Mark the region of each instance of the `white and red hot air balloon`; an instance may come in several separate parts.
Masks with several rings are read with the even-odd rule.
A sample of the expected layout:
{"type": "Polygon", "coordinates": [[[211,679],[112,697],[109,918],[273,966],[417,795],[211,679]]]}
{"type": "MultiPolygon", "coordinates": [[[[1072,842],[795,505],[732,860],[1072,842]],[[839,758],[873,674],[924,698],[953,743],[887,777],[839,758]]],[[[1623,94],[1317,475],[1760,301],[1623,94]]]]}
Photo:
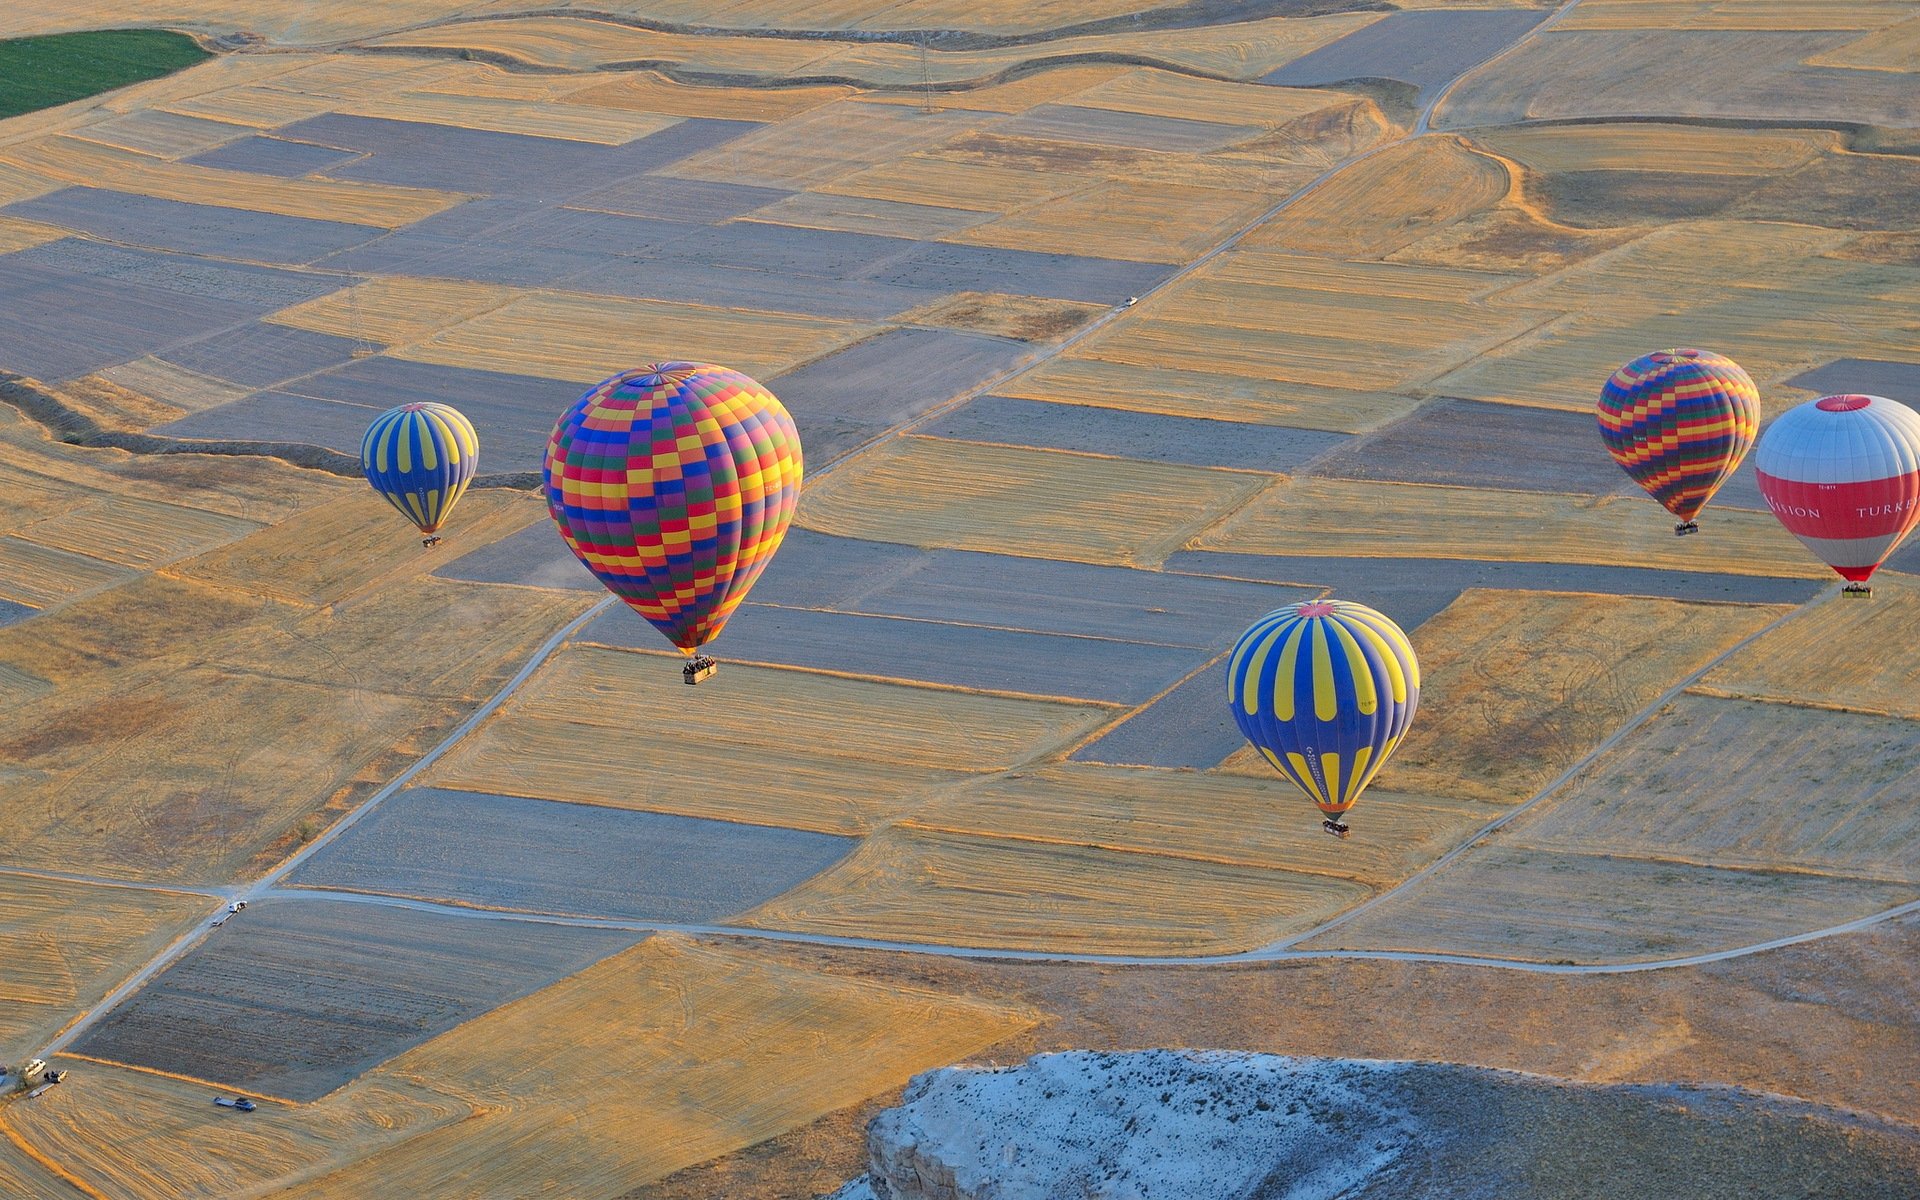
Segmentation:
{"type": "Polygon", "coordinates": [[[1863,395],[1835,395],[1802,404],[1781,415],[1761,436],[1755,455],[1759,489],[1770,508],[1787,530],[1849,582],[1845,590],[1854,595],[1872,595],[1866,581],[1920,521],[1920,413],[1886,398],[1863,395]]]}

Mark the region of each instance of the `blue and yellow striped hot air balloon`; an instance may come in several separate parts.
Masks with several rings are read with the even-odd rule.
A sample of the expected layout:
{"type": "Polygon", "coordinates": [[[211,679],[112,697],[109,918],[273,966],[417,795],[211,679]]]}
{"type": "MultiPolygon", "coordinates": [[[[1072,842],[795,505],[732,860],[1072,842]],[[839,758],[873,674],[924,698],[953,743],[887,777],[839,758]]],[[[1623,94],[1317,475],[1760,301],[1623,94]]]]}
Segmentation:
{"type": "Polygon", "coordinates": [[[1237,641],[1228,661],[1228,697],[1234,719],[1245,736],[1279,772],[1301,789],[1328,817],[1322,824],[1328,831],[1344,837],[1349,828],[1335,818],[1350,809],[1399,744],[1413,718],[1419,700],[1419,665],[1408,637],[1394,621],[1365,605],[1337,600],[1316,600],[1281,608],[1260,619],[1237,641]]]}
{"type": "Polygon", "coordinates": [[[361,458],[364,474],[374,489],[421,530],[424,546],[433,547],[440,539],[437,534],[476,472],[479,442],[472,424],[457,410],[441,403],[424,402],[401,405],[376,418],[363,438],[361,458]]]}

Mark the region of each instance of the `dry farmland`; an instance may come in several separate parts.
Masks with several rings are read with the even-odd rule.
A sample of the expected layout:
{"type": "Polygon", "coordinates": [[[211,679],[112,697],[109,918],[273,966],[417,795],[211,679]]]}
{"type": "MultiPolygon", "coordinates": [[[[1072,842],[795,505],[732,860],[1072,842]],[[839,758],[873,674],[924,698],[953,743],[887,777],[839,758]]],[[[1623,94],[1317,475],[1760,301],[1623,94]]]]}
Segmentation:
{"type": "Polygon", "coordinates": [[[40,1047],[77,1009],[99,998],[136,963],[144,961],[214,907],[210,898],[183,892],[95,886],[18,874],[0,874],[0,1002],[0,1053],[8,1063],[40,1047]]]}
{"type": "MultiPolygon", "coordinates": [[[[198,35],[213,57],[176,73],[0,122],[0,1059],[69,1050],[75,1078],[34,1101],[0,1101],[0,1195],[130,1200],[579,1195],[584,1200],[773,1200],[828,1191],[859,1169],[862,1124],[919,1070],[1070,1046],[1211,1045],[1484,1063],[1580,1079],[1751,1086],[1909,1123],[1916,1106],[1911,904],[1918,900],[1912,550],[1881,574],[1871,603],[1833,599],[1828,570],[1741,493],[1684,541],[1608,460],[1589,413],[1603,379],[1649,349],[1700,344],[1742,362],[1772,415],[1831,384],[1920,400],[1917,20],[1894,0],[1622,0],[1149,5],[1107,0],[633,0],[523,12],[502,3],[20,0],[0,12],[0,37],[154,22],[198,35]],[[578,387],[659,357],[721,361],[785,397],[808,441],[810,475],[791,534],[696,690],[643,621],[603,597],[551,531],[531,458],[578,387]],[[1404,615],[1425,671],[1419,717],[1342,839],[1240,739],[1222,697],[1223,656],[1261,611],[1332,591],[1404,615]],[[482,432],[482,477],[432,552],[358,477],[349,454],[378,410],[427,399],[462,407],[482,432]],[[1890,923],[1780,951],[1758,945],[1892,915],[1890,923]],[[167,951],[231,895],[249,910],[167,951]],[[250,1117],[208,1103],[235,1087],[263,1098],[250,1117]]],[[[1803,1166],[1832,1149],[1802,1128],[1767,1150],[1803,1166]]]]}
{"type": "Polygon", "coordinates": [[[1410,484],[1371,483],[1299,478],[1275,483],[1239,511],[1194,537],[1191,547],[1245,554],[1317,554],[1336,544],[1342,553],[1364,557],[1461,558],[1511,561],[1617,563],[1627,554],[1636,566],[1733,574],[1820,578],[1828,573],[1766,513],[1725,511],[1714,514],[1711,534],[1692,543],[1674,541],[1669,522],[1648,511],[1644,497],[1619,495],[1602,498],[1410,484]]]}

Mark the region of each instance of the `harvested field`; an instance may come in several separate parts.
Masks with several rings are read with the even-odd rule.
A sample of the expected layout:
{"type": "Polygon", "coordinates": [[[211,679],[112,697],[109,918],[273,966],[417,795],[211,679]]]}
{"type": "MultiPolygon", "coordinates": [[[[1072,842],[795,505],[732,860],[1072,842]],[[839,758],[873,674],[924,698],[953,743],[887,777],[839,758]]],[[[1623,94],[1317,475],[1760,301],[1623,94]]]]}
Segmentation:
{"type": "Polygon", "coordinates": [[[1137,69],[1073,93],[1070,103],[1079,108],[1099,109],[1238,126],[1267,127],[1286,124],[1351,100],[1347,94],[1224,82],[1155,69],[1137,69]]]}
{"type": "MultiPolygon", "coordinates": [[[[937,112],[930,114],[895,105],[871,104],[851,98],[812,110],[737,138],[723,147],[676,162],[666,173],[676,176],[788,189],[810,189],[944,141],[972,127],[978,119],[973,114],[937,112]]],[[[805,51],[818,52],[803,43],[764,43],[760,45],[794,46],[805,51]]]]}
{"type": "Polygon", "coordinates": [[[1497,128],[1474,133],[1474,142],[1537,171],[1648,171],[1721,176],[1773,176],[1799,168],[1840,147],[1840,136],[1828,130],[1742,129],[1638,122],[1634,123],[1497,128]]]}
{"type": "Polygon", "coordinates": [[[1681,697],[1589,770],[1570,788],[1504,831],[1505,842],[1555,852],[1629,857],[1760,871],[1783,869],[1904,884],[1920,884],[1920,804],[1915,804],[1920,745],[1914,725],[1902,720],[1690,695],[1681,697]]]}
{"type": "Polygon", "coordinates": [[[357,157],[354,152],[310,143],[255,134],[190,159],[195,165],[293,178],[307,176],[357,157]]]}
{"type": "Polygon", "coordinates": [[[164,351],[168,362],[252,389],[273,386],[298,377],[343,365],[368,346],[355,340],[262,322],[247,325],[164,351]]]}
{"type": "Polygon", "coordinates": [[[1882,27],[1900,19],[1909,7],[1898,0],[1590,0],[1558,27],[1565,29],[1662,29],[1839,30],[1882,27]]]}
{"type": "Polygon", "coordinates": [[[753,604],[814,608],[1158,644],[1226,650],[1244,628],[1246,613],[1266,611],[1303,597],[1296,589],[1047,559],[941,550],[921,550],[902,545],[859,541],[794,530],[753,594],[753,604]]]}
{"type": "Polygon", "coordinates": [[[152,109],[144,109],[86,125],[80,135],[85,141],[96,142],[160,159],[175,160],[195,155],[250,135],[249,127],[152,109]]]}
{"type": "Polygon", "coordinates": [[[1115,305],[1150,288],[1173,272],[1166,264],[1046,253],[944,242],[920,242],[865,272],[867,278],[882,284],[946,291],[979,291],[1043,297],[1115,305]]]}
{"type": "MultiPolygon", "coordinates": [[[[1076,347],[1070,352],[999,386],[998,391],[1012,397],[1194,418],[1289,426],[1351,434],[1375,427],[1414,410],[1418,401],[1391,393],[1308,386],[1253,376],[1144,363],[1139,364],[1080,356],[1099,352],[1076,347]]],[[[1179,361],[1166,354],[1161,363],[1179,361]]]]}
{"type": "MultiPolygon", "coordinates": [[[[578,757],[581,738],[598,734],[598,728],[560,719],[524,717],[492,723],[465,739],[422,778],[435,786],[647,811],[851,836],[864,834],[894,819],[927,795],[964,777],[963,768],[943,769],[795,750],[780,752],[775,770],[758,746],[708,745],[681,739],[651,741],[582,764],[578,757]],[[714,788],[715,778],[743,781],[738,787],[714,788]]],[[[658,672],[673,673],[670,662],[651,659],[658,672]]],[[[723,670],[729,675],[754,668],[728,663],[723,670]]]]}
{"type": "MultiPolygon", "coordinates": [[[[85,1086],[56,1088],[31,1104],[8,1107],[5,1129],[41,1159],[33,1178],[47,1189],[7,1194],[59,1200],[85,1195],[117,1197],[257,1195],[284,1180],[322,1170],[423,1131],[472,1117],[473,1106],[425,1088],[387,1083],[363,1086],[344,1098],[313,1105],[268,1105],[251,1117],[212,1105],[207,1083],[162,1077],[102,1062],[69,1060],[60,1065],[76,1068],[85,1086]],[[62,1182],[44,1164],[53,1163],[81,1183],[62,1182]]],[[[0,1159],[0,1184],[6,1181],[7,1160],[0,1159]]],[[[15,1148],[0,1141],[0,1155],[15,1148]]]]}
{"type": "Polygon", "coordinates": [[[731,663],[723,671],[735,684],[686,699],[669,689],[682,687],[671,658],[589,647],[570,649],[551,660],[503,710],[445,756],[423,781],[435,785],[798,828],[835,834],[864,833],[909,805],[912,799],[967,772],[1006,769],[1069,743],[1106,720],[1111,709],[930,689],[731,663]],[[638,722],[655,731],[648,739],[616,738],[587,760],[576,752],[581,739],[606,730],[630,731],[638,722]],[[685,715],[670,728],[658,728],[652,715],[671,708],[685,715]],[[714,788],[714,778],[738,780],[738,787],[714,788]]]}
{"type": "Polygon", "coordinates": [[[1106,710],[1090,705],[1015,700],[961,691],[934,690],[802,672],[737,665],[727,668],[741,680],[737,685],[687,697],[669,690],[680,686],[675,658],[580,646],[556,656],[503,711],[499,721],[520,717],[566,720],[601,728],[637,728],[671,706],[686,718],[680,740],[690,745],[752,744],[771,759],[784,753],[820,754],[954,770],[998,770],[1024,763],[1103,720],[1106,710]]]}
{"type": "MultiPolygon", "coordinates": [[[[1008,694],[1063,697],[1118,704],[1142,704],[1204,662],[1205,652],[1132,640],[1100,640],[948,622],[749,605],[731,623],[716,650],[731,660],[808,667],[871,678],[921,682],[1008,694]]],[[[634,621],[627,609],[611,610],[581,634],[582,639],[654,650],[660,646],[657,632],[634,621]]]]}
{"type": "Polygon", "coordinates": [[[635,330],[645,330],[650,345],[671,349],[671,356],[697,361],[723,361],[762,380],[851,343],[871,331],[869,326],[799,316],[561,293],[537,293],[515,300],[396,352],[408,360],[546,377],[589,385],[644,360],[670,356],[636,347],[635,330]]]}
{"type": "Polygon", "coordinates": [[[553,631],[586,610],[590,601],[580,596],[516,589],[466,586],[418,576],[388,580],[382,587],[357,593],[297,618],[266,622],[202,653],[230,669],[320,681],[339,680],[384,692],[478,703],[492,694],[553,631]]]}
{"type": "Polygon", "coordinates": [[[1920,584],[1911,576],[1883,573],[1875,578],[1873,603],[1860,605],[1837,597],[1797,615],[1708,674],[1697,688],[1704,693],[1920,720],[1920,700],[1911,683],[1920,670],[1920,649],[1908,635],[1920,611],[1920,584]],[[1863,654],[1847,654],[1848,646],[1869,650],[1863,654]]]}
{"type": "Polygon", "coordinates": [[[1270,204],[1264,195],[1216,189],[1112,181],[951,235],[951,240],[974,244],[1139,260],[1178,263],[1192,259],[1252,219],[1270,204]]]}
{"type": "Polygon", "coordinates": [[[819,532],[917,545],[1016,553],[1114,565],[1156,565],[1220,512],[1236,508],[1266,482],[1263,476],[1006,447],[994,447],[910,436],[885,445],[813,485],[804,496],[796,523],[819,532]]]}
{"type": "Polygon", "coordinates": [[[794,416],[810,461],[827,462],[854,446],[951,399],[993,381],[1033,353],[1031,347],[1008,339],[947,330],[893,329],[776,378],[762,377],[794,416]]]}
{"type": "Polygon", "coordinates": [[[1508,196],[1514,184],[1504,163],[1474,149],[1464,139],[1438,137],[1415,140],[1387,150],[1350,169],[1248,237],[1246,246],[1359,259],[1382,258],[1469,216],[1492,209],[1508,196]]]}
{"type": "Polygon", "coordinates": [[[1339,595],[1360,595],[1408,629],[1436,615],[1468,588],[1481,588],[1654,597],[1696,602],[1796,606],[1812,599],[1830,585],[1828,579],[1732,575],[1708,569],[1665,570],[1634,566],[1547,562],[1512,562],[1483,559],[1363,558],[1320,555],[1269,556],[1185,550],[1167,559],[1166,570],[1328,589],[1339,595]]]}
{"type": "Polygon", "coordinates": [[[677,123],[675,118],[625,109],[489,95],[456,95],[429,90],[385,93],[346,101],[332,110],[347,115],[436,124],[450,127],[562,139],[609,146],[623,145],[677,123]]]}
{"type": "Polygon", "coordinates": [[[971,292],[962,292],[903,314],[898,318],[904,323],[927,325],[1043,343],[1059,341],[1105,311],[1103,306],[1037,297],[971,292]]]}
{"type": "Polygon", "coordinates": [[[1364,78],[1391,78],[1416,85],[1425,93],[1445,84],[1520,38],[1545,16],[1537,9],[1486,9],[1469,11],[1402,12],[1389,15],[1262,76],[1259,82],[1296,87],[1364,78]]]}
{"type": "Polygon", "coordinates": [[[765,902],[837,862],[854,848],[854,839],[772,827],[432,788],[411,788],[396,795],[293,875],[292,886],[393,895],[501,910],[679,923],[710,923],[765,902]]]}
{"type": "Polygon", "coordinates": [[[1219,150],[1236,143],[1250,141],[1262,131],[1256,126],[1099,108],[1083,107],[1073,104],[1041,104],[992,125],[993,137],[1125,148],[1191,154],[1219,150]]]}
{"type": "MultiPolygon", "coordinates": [[[[1118,64],[1091,63],[1076,65],[1056,65],[985,86],[940,93],[934,102],[938,108],[1013,114],[1025,111],[1033,106],[1075,97],[1089,88],[1129,73],[1129,68],[1118,64]]],[[[885,93],[875,92],[864,95],[869,102],[926,105],[926,93],[896,92],[885,93]]]]}
{"type": "Polygon", "coordinates": [[[307,609],[257,594],[179,578],[165,572],[152,572],[42,614],[31,627],[0,633],[0,665],[60,688],[70,697],[84,693],[103,673],[165,661],[180,665],[181,660],[260,636],[262,630],[290,626],[307,615],[307,609]]]}
{"type": "Polygon", "coordinates": [[[611,22],[564,16],[532,16],[439,25],[370,38],[370,45],[396,48],[466,50],[514,59],[523,63],[586,72],[610,63],[670,63],[685,69],[709,72],[781,75],[815,74],[801,69],[832,52],[835,43],[666,33],[611,22]]]}
{"type": "Polygon", "coordinates": [[[1004,213],[1090,186],[1090,181],[1067,174],[995,164],[972,159],[956,159],[919,154],[879,161],[867,169],[842,176],[816,189],[824,193],[854,196],[932,207],[994,213],[1004,213]]]}
{"type": "Polygon", "coordinates": [[[196,509],[121,496],[98,498],[23,528],[19,536],[40,545],[143,570],[150,570],[238,539],[262,527],[261,523],[196,509]]]}
{"type": "Polygon", "coordinates": [[[1549,962],[1612,963],[1670,958],[1744,946],[1843,923],[1920,897],[1920,887],[1785,871],[1737,871],[1669,862],[1535,850],[1495,843],[1451,864],[1410,890],[1301,945],[1307,949],[1410,950],[1549,962]]]}
{"type": "Polygon", "coordinates": [[[273,323],[324,334],[394,346],[414,343],[514,300],[520,295],[516,290],[496,285],[445,279],[421,279],[402,276],[380,276],[279,311],[266,318],[273,323]]]}
{"type": "Polygon", "coordinates": [[[423,750],[412,738],[451,726],[462,707],[454,702],[388,694],[358,688],[230,673],[220,668],[166,664],[38,700],[35,720],[0,747],[9,763],[9,843],[0,853],[13,866],[58,861],[66,869],[165,882],[229,878],[247,864],[254,851],[294,829],[302,817],[366,774],[381,778],[423,750]]]}
{"type": "Polygon", "coordinates": [[[846,862],[734,922],[754,927],[846,936],[1007,949],[1035,949],[1147,955],[1229,952],[1260,946],[1324,920],[1365,898],[1370,889],[1346,879],[1223,863],[893,826],[869,837],[846,862]]]}
{"type": "Polygon", "coordinates": [[[74,1047],[77,1053],[299,1101],[314,1101],[410,1047],[631,946],[640,936],[620,931],[475,921],[448,915],[349,902],[274,898],[257,901],[89,1030],[74,1047]]]}
{"type": "Polygon", "coordinates": [[[1915,69],[1916,56],[1920,56],[1920,15],[1885,28],[1881,28],[1842,45],[1822,52],[1807,60],[1808,65],[1849,69],[1886,71],[1908,73],[1915,69]]]}
{"type": "Polygon", "coordinates": [[[681,85],[651,71],[621,75],[569,94],[570,103],[677,116],[767,122],[778,122],[855,94],[851,87],[833,85],[781,88],[700,86],[681,85]]]}
{"type": "Polygon", "coordinates": [[[126,580],[134,573],[130,569],[102,560],[42,545],[10,535],[0,538],[0,598],[42,609],[126,580]]]}
{"type": "Polygon", "coordinates": [[[9,35],[125,25],[176,25],[212,32],[232,32],[241,27],[250,28],[278,42],[322,44],[368,36],[394,24],[422,22],[442,18],[466,6],[458,0],[409,0],[341,3],[314,13],[239,0],[172,0],[160,7],[141,0],[92,0],[80,7],[61,0],[23,0],[8,8],[0,33],[9,35]]]}
{"type": "Polygon", "coordinates": [[[0,254],[10,254],[61,239],[69,235],[67,231],[58,227],[41,223],[0,216],[0,254]]]}
{"type": "Polygon", "coordinates": [[[252,210],[174,201],[128,192],[82,187],[72,187],[9,207],[11,215],[52,223],[105,240],[194,255],[282,264],[302,264],[373,239],[382,231],[376,226],[286,216],[252,210]]]}
{"type": "Polygon", "coordinates": [[[1498,814],[1498,808],[1472,802],[1369,791],[1359,812],[1366,836],[1341,844],[1324,836],[1312,806],[1270,768],[1266,777],[1070,763],[967,783],[942,794],[913,811],[898,828],[1008,839],[1043,846],[1086,847],[1343,878],[1377,889],[1394,884],[1498,814]]]}
{"type": "MultiPolygon", "coordinates": [[[[184,576],[320,606],[337,602],[395,574],[424,570],[432,561],[424,559],[413,530],[377,496],[367,491],[319,505],[223,548],[180,565],[177,571],[184,576]],[[326,556],[313,555],[313,546],[329,547],[326,556]]],[[[474,547],[517,530],[543,517],[541,503],[526,494],[477,490],[466,495],[450,527],[449,542],[474,547]]]]}
{"type": "MultiPolygon", "coordinates": [[[[1422,711],[1379,781],[1386,788],[1509,804],[1525,801],[1681,679],[1785,611],[1777,607],[1692,604],[1655,599],[1473,589],[1417,629],[1413,637],[1422,661],[1422,711]]],[[[1264,775],[1271,768],[1256,760],[1245,769],[1264,775]]]]}
{"type": "MultiPolygon", "coordinates": [[[[1226,690],[1225,654],[1208,666],[1072,753],[1069,761],[1135,767],[1184,768],[1197,771],[1220,765],[1237,751],[1246,749],[1246,741],[1230,720],[1223,717],[1221,698],[1226,690]]],[[[1321,589],[1302,589],[1296,596],[1305,600],[1321,593],[1321,589]]]]}
{"type": "Polygon", "coordinates": [[[923,428],[931,436],[988,443],[1045,448],[1198,466],[1274,472],[1292,469],[1348,441],[1345,437],[1320,431],[1173,416],[1076,405],[1060,405],[992,396],[980,397],[923,428]]]}
{"type": "Polygon", "coordinates": [[[791,191],[705,181],[676,179],[642,174],[579,195],[571,203],[571,207],[698,224],[710,224],[757,211],[798,194],[791,191]]]}
{"type": "Polygon", "coordinates": [[[0,336],[5,342],[0,368],[56,384],[137,357],[173,342],[202,336],[254,316],[265,305],[206,296],[189,306],[176,292],[135,282],[100,278],[33,263],[28,257],[69,244],[63,240],[13,255],[0,285],[0,336]]]}
{"type": "Polygon", "coordinates": [[[449,1178],[478,1183],[500,1200],[546,1194],[557,1176],[580,1195],[613,1195],[730,1151],[748,1146],[902,1084],[914,1073],[979,1051],[1033,1024],[1032,1014],[913,987],[882,986],[785,966],[756,954],[659,936],[534,995],[475,1020],[400,1057],[359,1086],[424,1085],[470,1104],[471,1118],[414,1137],[289,1192],[293,1198],[441,1195],[449,1178]],[[529,1046],[568,1046],[568,1070],[558,1072],[529,1046]],[[499,1147],[538,1145],[539,1153],[502,1156],[499,1147]]]}
{"type": "MultiPolygon", "coordinates": [[[[753,211],[752,219],[799,227],[863,233],[896,238],[932,239],[963,230],[991,218],[986,214],[973,210],[817,192],[799,192],[753,211]]],[[[750,189],[763,195],[771,189],[750,189]]]]}
{"type": "Polygon", "coordinates": [[[79,1010],[95,1002],[173,938],[214,908],[211,899],[191,894],[82,884],[28,875],[0,874],[0,1052],[10,1064],[39,1049],[79,1010]]]}
{"type": "Polygon", "coordinates": [[[1350,443],[1314,465],[1313,474],[1341,478],[1555,492],[1585,492],[1602,495],[1620,490],[1624,477],[1596,434],[1593,415],[1511,405],[1449,400],[1425,406],[1409,419],[1350,443]]]}
{"type": "Polygon", "coordinates": [[[1414,484],[1354,483],[1336,480],[1296,479],[1277,483],[1230,517],[1194,537],[1188,548],[1248,554],[1322,554],[1334,537],[1345,554],[1363,557],[1452,558],[1609,564],[1625,561],[1651,568],[1807,578],[1824,578],[1824,566],[1816,562],[1766,513],[1720,511],[1707,537],[1677,542],[1667,521],[1648,511],[1644,496],[1593,497],[1414,484]]]}
{"type": "Polygon", "coordinates": [[[1920,119],[1920,104],[1910,80],[1889,71],[1850,71],[1803,64],[1858,39],[1848,30],[1806,31],[1646,28],[1601,30],[1556,28],[1516,53],[1465,80],[1435,117],[1436,128],[1456,129],[1550,119],[1627,116],[1732,118],[1743,122],[1840,120],[1890,126],[1910,126],[1920,119]]]}
{"type": "Polygon", "coordinates": [[[432,215],[460,202],[463,197],[415,189],[344,181],[287,179],[159,160],[147,155],[60,135],[42,141],[13,145],[0,150],[0,160],[81,187],[102,187],[180,202],[325,221],[395,228],[432,215]]]}

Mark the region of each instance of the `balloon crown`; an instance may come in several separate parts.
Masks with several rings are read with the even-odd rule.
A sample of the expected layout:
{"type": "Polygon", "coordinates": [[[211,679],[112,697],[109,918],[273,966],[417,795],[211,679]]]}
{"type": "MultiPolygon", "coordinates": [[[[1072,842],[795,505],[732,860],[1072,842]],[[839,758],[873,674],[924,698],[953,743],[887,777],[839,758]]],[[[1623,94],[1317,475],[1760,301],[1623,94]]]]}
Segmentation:
{"type": "Polygon", "coordinates": [[[1700,358],[1702,352],[1696,349],[1687,348],[1685,349],[1674,349],[1655,352],[1648,356],[1656,363],[1665,364],[1676,361],[1693,360],[1700,358]]]}
{"type": "Polygon", "coordinates": [[[1301,616],[1311,618],[1329,616],[1336,612],[1334,604],[1330,601],[1316,601],[1299,604],[1296,610],[1301,616]]]}
{"type": "Polygon", "coordinates": [[[1863,394],[1845,394],[1823,397],[1815,403],[1819,410],[1831,412],[1850,412],[1865,408],[1871,405],[1873,398],[1863,394]]]}

